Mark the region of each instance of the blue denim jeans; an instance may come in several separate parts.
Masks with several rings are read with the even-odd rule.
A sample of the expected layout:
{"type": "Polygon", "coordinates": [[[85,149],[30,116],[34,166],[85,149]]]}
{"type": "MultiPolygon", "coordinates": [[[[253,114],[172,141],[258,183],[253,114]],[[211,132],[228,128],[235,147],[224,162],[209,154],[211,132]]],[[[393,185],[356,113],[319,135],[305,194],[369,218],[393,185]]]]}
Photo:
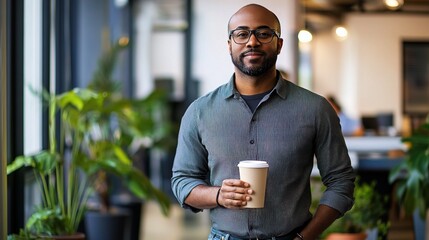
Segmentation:
{"type": "MultiPolygon", "coordinates": [[[[211,231],[209,235],[208,240],[245,240],[247,239],[239,238],[235,237],[223,232],[213,228],[211,228],[211,231]]],[[[285,236],[279,237],[274,237],[267,239],[262,239],[265,240],[293,240],[295,236],[295,233],[291,234],[289,234],[285,236]]],[[[255,239],[257,238],[253,238],[251,239],[255,239]]]]}

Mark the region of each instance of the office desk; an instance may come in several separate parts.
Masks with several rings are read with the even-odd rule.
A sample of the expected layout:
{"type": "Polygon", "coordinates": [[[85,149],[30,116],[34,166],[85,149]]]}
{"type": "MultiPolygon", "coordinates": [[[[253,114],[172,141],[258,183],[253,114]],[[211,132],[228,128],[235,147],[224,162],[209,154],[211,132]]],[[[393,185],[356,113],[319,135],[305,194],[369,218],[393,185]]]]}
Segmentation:
{"type": "MultiPolygon", "coordinates": [[[[384,157],[376,157],[376,158],[368,156],[360,156],[360,157],[356,154],[350,152],[350,156],[352,163],[352,167],[359,173],[364,174],[369,171],[376,172],[388,173],[392,169],[400,164],[404,159],[403,157],[394,158],[384,157]]],[[[315,162],[311,175],[314,176],[319,176],[319,171],[315,162]]]]}
{"type": "Polygon", "coordinates": [[[403,157],[395,157],[393,158],[389,157],[389,152],[394,151],[406,151],[406,145],[401,142],[401,137],[372,136],[366,136],[362,137],[345,137],[346,144],[351,154],[357,156],[358,161],[356,169],[361,170],[384,171],[389,171],[403,161],[403,157]]]}
{"type": "MultiPolygon", "coordinates": [[[[349,150],[349,154],[353,168],[360,174],[372,175],[375,171],[374,175],[381,174],[382,178],[393,168],[398,165],[403,161],[404,157],[398,157],[392,158],[388,156],[389,151],[406,151],[406,146],[401,141],[401,137],[384,137],[373,136],[369,137],[345,137],[346,144],[349,150]]],[[[311,175],[314,176],[319,176],[319,172],[315,163],[311,175]]]]}
{"type": "Polygon", "coordinates": [[[406,145],[401,141],[401,137],[374,136],[364,136],[362,137],[345,137],[345,141],[348,148],[350,152],[367,153],[385,153],[392,150],[406,150],[406,145]]]}
{"type": "Polygon", "coordinates": [[[390,158],[386,157],[378,158],[363,157],[359,157],[358,162],[358,170],[375,171],[389,171],[393,168],[400,164],[400,163],[405,159],[401,157],[399,158],[390,158]]]}

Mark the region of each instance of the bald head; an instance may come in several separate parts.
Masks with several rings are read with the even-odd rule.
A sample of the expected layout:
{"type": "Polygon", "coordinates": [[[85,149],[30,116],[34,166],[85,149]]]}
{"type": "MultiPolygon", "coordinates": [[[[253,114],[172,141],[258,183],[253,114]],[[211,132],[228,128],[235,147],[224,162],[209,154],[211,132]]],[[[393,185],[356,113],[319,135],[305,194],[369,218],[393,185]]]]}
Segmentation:
{"type": "Polygon", "coordinates": [[[259,22],[262,26],[266,26],[270,28],[274,28],[279,34],[281,30],[280,27],[280,23],[278,18],[273,12],[262,6],[257,4],[250,4],[241,8],[235,13],[230,17],[228,24],[228,32],[239,27],[250,27],[246,24],[254,22],[259,22]]]}

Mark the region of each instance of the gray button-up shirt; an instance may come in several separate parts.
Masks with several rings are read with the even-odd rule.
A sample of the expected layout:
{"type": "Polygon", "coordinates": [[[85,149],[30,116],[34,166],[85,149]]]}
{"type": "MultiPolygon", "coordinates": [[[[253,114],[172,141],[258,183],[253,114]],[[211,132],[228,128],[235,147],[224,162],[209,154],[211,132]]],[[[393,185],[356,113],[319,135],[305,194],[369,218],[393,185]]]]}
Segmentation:
{"type": "Polygon", "coordinates": [[[352,168],[337,115],[329,103],[322,97],[281,78],[273,90],[263,98],[253,114],[234,86],[234,75],[229,82],[195,101],[190,105],[182,119],[176,154],[173,167],[172,189],[182,207],[188,208],[184,201],[194,187],[201,185],[220,186],[223,180],[229,178],[239,179],[238,163],[242,160],[266,160],[269,165],[266,194],[265,207],[261,209],[244,209],[234,210],[218,207],[210,210],[210,217],[214,228],[241,237],[267,237],[284,235],[312,218],[309,209],[311,202],[310,177],[315,155],[322,180],[327,188],[319,202],[336,209],[343,214],[352,207],[355,175],[352,168]]]}

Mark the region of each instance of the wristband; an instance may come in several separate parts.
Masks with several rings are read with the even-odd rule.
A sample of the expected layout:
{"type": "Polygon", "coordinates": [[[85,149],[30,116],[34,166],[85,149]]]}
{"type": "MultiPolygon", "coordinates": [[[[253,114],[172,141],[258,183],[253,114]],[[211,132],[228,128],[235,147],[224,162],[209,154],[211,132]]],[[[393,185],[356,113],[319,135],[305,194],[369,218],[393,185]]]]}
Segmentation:
{"type": "Polygon", "coordinates": [[[304,240],[304,238],[301,234],[297,232],[296,235],[300,240],[304,240]]]}
{"type": "Polygon", "coordinates": [[[217,192],[216,198],[216,202],[217,206],[222,207],[224,207],[220,205],[218,200],[221,189],[220,187],[217,192]]]}

